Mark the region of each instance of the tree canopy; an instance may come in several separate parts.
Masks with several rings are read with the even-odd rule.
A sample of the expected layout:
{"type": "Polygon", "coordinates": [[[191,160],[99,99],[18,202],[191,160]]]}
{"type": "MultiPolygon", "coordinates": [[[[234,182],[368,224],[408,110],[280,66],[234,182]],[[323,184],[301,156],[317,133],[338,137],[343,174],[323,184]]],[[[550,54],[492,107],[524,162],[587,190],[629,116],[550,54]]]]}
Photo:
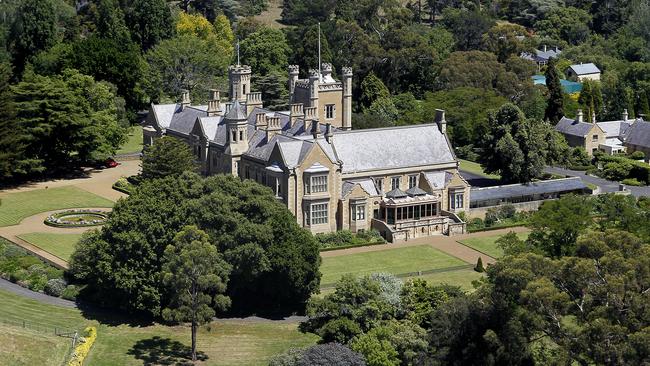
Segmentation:
{"type": "Polygon", "coordinates": [[[170,296],[160,281],[164,250],[185,225],[195,225],[208,234],[210,243],[215,246],[229,265],[233,268],[225,295],[231,298],[233,311],[242,314],[252,313],[261,314],[277,313],[286,314],[303,309],[311,294],[318,289],[320,275],[318,271],[320,260],[317,243],[310,233],[299,227],[291,213],[277,200],[269,189],[249,180],[243,181],[230,176],[215,176],[204,178],[185,171],[182,175],[144,181],[133,194],[117,203],[106,225],[98,232],[92,233],[83,238],[72,258],[71,269],[76,278],[88,284],[86,295],[101,303],[131,311],[159,315],[161,310],[170,304],[170,296]]]}

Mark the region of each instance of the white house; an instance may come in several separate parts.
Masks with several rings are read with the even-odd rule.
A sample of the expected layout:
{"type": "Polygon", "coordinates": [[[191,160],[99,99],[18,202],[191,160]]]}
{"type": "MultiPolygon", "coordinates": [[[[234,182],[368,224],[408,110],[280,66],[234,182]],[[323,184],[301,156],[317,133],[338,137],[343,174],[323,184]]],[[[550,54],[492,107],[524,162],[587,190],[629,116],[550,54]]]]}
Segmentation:
{"type": "Polygon", "coordinates": [[[583,64],[579,64],[571,65],[566,71],[569,79],[580,82],[586,80],[600,80],[601,72],[595,64],[591,63],[583,64]]]}

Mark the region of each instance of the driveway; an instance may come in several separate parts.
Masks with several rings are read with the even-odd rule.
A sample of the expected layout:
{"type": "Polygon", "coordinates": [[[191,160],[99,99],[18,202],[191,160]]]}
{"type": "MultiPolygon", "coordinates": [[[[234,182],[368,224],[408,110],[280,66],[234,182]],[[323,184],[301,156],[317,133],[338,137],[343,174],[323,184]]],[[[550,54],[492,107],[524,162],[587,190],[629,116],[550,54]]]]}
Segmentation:
{"type": "MultiPolygon", "coordinates": [[[[602,193],[607,193],[618,192],[620,184],[619,182],[610,181],[599,177],[588,175],[583,171],[579,171],[556,167],[546,167],[545,172],[559,175],[575,177],[580,177],[585,182],[593,184],[600,187],[602,193]]],[[[646,186],[642,187],[637,187],[624,185],[625,189],[629,191],[634,197],[650,196],[650,187],[646,186]]]]}

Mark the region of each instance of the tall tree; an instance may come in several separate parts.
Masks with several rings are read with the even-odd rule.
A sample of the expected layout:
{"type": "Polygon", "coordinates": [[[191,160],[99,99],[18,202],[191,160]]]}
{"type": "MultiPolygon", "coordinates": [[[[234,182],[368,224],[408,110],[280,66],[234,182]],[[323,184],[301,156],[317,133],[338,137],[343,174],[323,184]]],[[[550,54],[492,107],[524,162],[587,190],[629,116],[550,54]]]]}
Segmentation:
{"type": "Polygon", "coordinates": [[[383,98],[390,98],[390,93],[388,89],[382,81],[382,80],[377,77],[374,72],[370,72],[363,80],[361,84],[361,97],[360,102],[363,106],[367,108],[371,106],[376,100],[383,98]]]}
{"type": "Polygon", "coordinates": [[[593,113],[595,113],[598,121],[602,116],[603,102],[603,98],[600,85],[600,82],[596,81],[586,80],[581,84],[583,84],[583,88],[578,99],[578,102],[583,110],[585,115],[591,118],[593,113]]]}
{"type": "Polygon", "coordinates": [[[173,34],[173,23],[170,8],[164,0],[133,0],[126,10],[126,23],[130,30],[133,40],[141,46],[142,50],[146,51],[164,39],[170,38],[173,34]]]}
{"type": "Polygon", "coordinates": [[[557,61],[555,58],[551,58],[548,63],[546,73],[545,71],[546,83],[549,94],[548,102],[545,113],[544,119],[554,125],[558,123],[560,119],[564,116],[563,101],[563,90],[560,81],[560,76],[557,71],[556,64],[557,66],[557,61]]]}
{"type": "Polygon", "coordinates": [[[12,27],[10,38],[12,41],[11,48],[13,56],[13,64],[18,74],[22,73],[25,64],[31,57],[39,52],[47,49],[55,44],[58,38],[56,8],[53,0],[26,0],[21,3],[12,27]]]}
{"type": "Polygon", "coordinates": [[[186,171],[196,171],[197,167],[196,158],[187,144],[180,140],[172,137],[163,137],[155,141],[152,146],[145,147],[142,163],[142,172],[141,174],[144,179],[153,179],[179,175],[186,171]]]}
{"type": "Polygon", "coordinates": [[[480,143],[479,161],[486,171],[492,173],[500,173],[503,182],[528,182],[541,175],[546,165],[565,159],[568,155],[568,147],[562,137],[546,122],[526,118],[519,108],[511,104],[505,104],[498,111],[489,113],[488,118],[487,128],[480,143]]]}
{"type": "Polygon", "coordinates": [[[251,66],[253,74],[263,76],[273,72],[280,72],[285,73],[288,63],[288,57],[291,51],[283,32],[279,30],[266,27],[250,35],[242,41],[240,45],[242,62],[251,66]]]}
{"type": "Polygon", "coordinates": [[[197,361],[196,352],[197,330],[200,325],[207,323],[216,315],[215,310],[220,311],[226,310],[230,305],[230,299],[223,294],[226,290],[229,274],[231,270],[230,265],[224,261],[215,246],[211,244],[207,234],[195,226],[186,226],[175,236],[173,244],[166,247],[164,254],[161,274],[162,280],[171,293],[171,300],[169,306],[162,311],[163,318],[169,321],[191,323],[191,353],[192,361],[197,361]]]}
{"type": "Polygon", "coordinates": [[[99,0],[97,3],[97,11],[96,30],[99,37],[113,40],[121,44],[126,43],[130,43],[131,37],[128,27],[126,26],[124,13],[120,7],[117,0],[99,0]]]}
{"type": "Polygon", "coordinates": [[[16,178],[31,172],[33,166],[26,160],[25,151],[26,147],[25,140],[25,131],[15,118],[15,108],[10,87],[9,81],[11,77],[11,67],[7,62],[0,64],[0,176],[5,179],[16,178]]]}
{"type": "Polygon", "coordinates": [[[490,28],[483,36],[483,41],[482,41],[484,49],[493,53],[497,56],[498,61],[504,63],[510,56],[519,56],[524,50],[531,51],[533,48],[527,45],[525,40],[528,35],[527,30],[522,26],[514,24],[499,24],[490,28]]]}

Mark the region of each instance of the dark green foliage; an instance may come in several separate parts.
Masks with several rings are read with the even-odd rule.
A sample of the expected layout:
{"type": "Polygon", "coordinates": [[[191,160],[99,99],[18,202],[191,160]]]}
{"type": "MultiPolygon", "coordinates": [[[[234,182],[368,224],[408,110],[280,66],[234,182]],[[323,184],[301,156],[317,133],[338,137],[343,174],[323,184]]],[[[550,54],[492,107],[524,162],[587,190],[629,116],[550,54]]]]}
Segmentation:
{"type": "Polygon", "coordinates": [[[142,50],[146,51],[162,40],[169,38],[173,35],[173,23],[170,10],[167,4],[164,0],[132,0],[129,4],[125,11],[126,19],[126,23],[130,31],[133,41],[137,44],[141,46],[142,50]]]}
{"type": "Polygon", "coordinates": [[[131,42],[131,36],[125,22],[125,17],[123,12],[119,5],[118,0],[97,0],[97,10],[96,29],[98,37],[113,40],[122,44],[131,42]]]}
{"type": "Polygon", "coordinates": [[[258,31],[249,35],[241,43],[240,49],[242,62],[251,66],[254,75],[266,75],[272,72],[285,73],[287,68],[289,54],[292,52],[287,43],[284,33],[281,30],[264,27],[258,31]]]}
{"type": "Polygon", "coordinates": [[[330,248],[345,247],[360,246],[378,243],[385,243],[385,240],[381,236],[377,230],[371,230],[355,233],[348,230],[341,230],[331,233],[318,233],[315,237],[318,242],[321,249],[330,248]]]}
{"type": "MultiPolygon", "coordinates": [[[[309,25],[294,28],[288,31],[286,37],[291,51],[289,54],[289,64],[294,64],[300,66],[300,71],[303,76],[307,76],[309,69],[318,69],[318,26],[312,23],[304,23],[309,25]]],[[[331,63],[334,61],[325,32],[321,31],[321,61],[331,63]]]]}
{"type": "Polygon", "coordinates": [[[563,101],[563,90],[560,81],[560,76],[557,71],[556,66],[556,60],[552,57],[548,63],[545,75],[546,79],[546,85],[548,89],[549,95],[548,103],[545,112],[544,119],[554,125],[564,116],[563,101]]]}
{"type": "Polygon", "coordinates": [[[243,181],[230,176],[217,176],[202,178],[195,174],[186,172],[180,176],[144,181],[129,198],[118,202],[102,231],[85,237],[72,258],[71,267],[75,276],[88,284],[88,296],[101,303],[131,311],[140,311],[152,314],[160,314],[160,310],[168,305],[170,300],[160,281],[163,252],[179,230],[186,225],[195,225],[209,235],[210,241],[233,268],[226,294],[232,301],[232,309],[239,314],[267,314],[272,313],[289,314],[304,308],[304,304],[319,285],[318,265],[320,261],[317,244],[310,233],[300,228],[291,213],[275,199],[270,190],[249,180],[243,181]]]}
{"type": "Polygon", "coordinates": [[[519,238],[515,232],[510,231],[496,240],[497,247],[503,250],[505,255],[517,255],[529,251],[529,249],[525,242],[519,238]]]}
{"type": "Polygon", "coordinates": [[[503,182],[529,182],[533,179],[541,176],[546,165],[556,162],[563,162],[568,158],[569,150],[563,138],[546,122],[526,118],[519,108],[511,104],[505,104],[498,111],[489,113],[487,128],[480,143],[479,161],[488,173],[499,173],[503,182]]]}
{"type": "Polygon", "coordinates": [[[25,172],[43,171],[52,173],[74,168],[86,163],[104,159],[115,152],[125,139],[127,130],[119,120],[115,96],[109,84],[95,82],[92,77],[83,75],[73,70],[68,70],[62,76],[50,77],[27,75],[22,82],[12,88],[17,112],[16,119],[20,127],[18,132],[25,135],[25,172]]]}
{"type": "Polygon", "coordinates": [[[192,343],[191,348],[192,361],[196,361],[196,334],[200,325],[210,322],[216,314],[215,310],[224,311],[230,306],[230,299],[223,295],[226,289],[228,278],[231,268],[222,258],[215,247],[210,243],[208,235],[194,226],[186,226],[174,237],[174,242],[165,248],[161,275],[163,283],[171,294],[170,305],[162,311],[163,318],[168,321],[179,322],[190,322],[192,343]]]}
{"type": "Polygon", "coordinates": [[[145,179],[154,179],[180,175],[187,171],[195,172],[199,169],[195,158],[190,147],[186,143],[179,139],[166,136],[156,140],[152,146],[145,147],[142,162],[142,171],[141,176],[145,179]]]}
{"type": "Polygon", "coordinates": [[[11,49],[13,56],[13,63],[18,74],[21,74],[26,62],[28,62],[32,56],[41,51],[45,50],[54,45],[57,41],[58,34],[57,29],[57,18],[54,0],[24,0],[21,4],[17,11],[16,17],[12,26],[10,38],[12,42],[11,49]]]}
{"type": "Polygon", "coordinates": [[[362,106],[367,108],[371,106],[376,100],[383,98],[390,98],[390,93],[388,89],[382,81],[382,80],[377,77],[374,72],[370,72],[363,80],[361,84],[361,95],[360,102],[362,106]]]}
{"type": "Polygon", "coordinates": [[[650,167],[648,164],[631,159],[624,156],[610,156],[605,154],[597,156],[596,160],[601,164],[603,168],[600,174],[607,179],[611,180],[618,181],[628,178],[636,179],[646,184],[650,184],[650,167]]]}
{"type": "Polygon", "coordinates": [[[442,23],[454,36],[456,48],[461,51],[476,50],[480,48],[482,40],[482,36],[495,22],[484,14],[478,11],[469,11],[450,8],[443,10],[442,23]]]}
{"type": "Polygon", "coordinates": [[[9,179],[17,175],[19,176],[30,172],[29,162],[24,161],[26,145],[25,140],[26,136],[22,134],[17,121],[15,119],[15,109],[9,84],[9,80],[11,76],[11,67],[7,62],[0,64],[0,175],[5,179],[9,179]]]}
{"type": "Polygon", "coordinates": [[[557,7],[548,12],[544,18],[539,20],[535,23],[535,27],[541,36],[547,37],[560,42],[565,42],[571,44],[579,44],[586,40],[590,33],[590,24],[592,19],[590,14],[584,10],[572,7],[557,7]]]}
{"type": "Polygon", "coordinates": [[[288,110],[289,95],[287,85],[288,78],[285,72],[273,72],[266,75],[255,77],[253,80],[254,89],[262,93],[262,99],[264,103],[264,107],[273,110],[288,110]]]}
{"type": "Polygon", "coordinates": [[[570,195],[557,200],[544,202],[538,211],[531,216],[529,220],[529,226],[533,229],[528,239],[528,244],[541,251],[547,256],[556,258],[564,256],[575,255],[577,237],[584,232],[591,223],[592,202],[587,198],[580,196],[570,195]]]}

